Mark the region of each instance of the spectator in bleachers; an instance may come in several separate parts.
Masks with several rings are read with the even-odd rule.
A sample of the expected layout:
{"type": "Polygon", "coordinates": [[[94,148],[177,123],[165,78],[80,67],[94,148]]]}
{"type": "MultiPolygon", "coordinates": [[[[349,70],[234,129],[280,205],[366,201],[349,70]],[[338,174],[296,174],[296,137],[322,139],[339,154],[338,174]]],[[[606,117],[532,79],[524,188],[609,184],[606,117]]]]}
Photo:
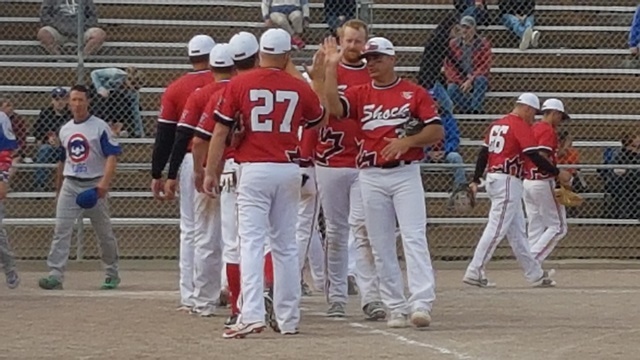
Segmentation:
{"type": "MultiPolygon", "coordinates": [[[[17,149],[13,152],[12,165],[16,165],[21,162],[24,156],[24,146],[26,141],[27,131],[26,123],[22,117],[14,111],[14,107],[10,98],[5,96],[0,96],[0,111],[4,112],[10,119],[13,132],[15,134],[18,145],[17,149]]],[[[10,177],[15,173],[17,167],[11,166],[10,177]]]]}
{"type": "MultiPolygon", "coordinates": [[[[573,147],[573,136],[566,130],[559,133],[558,138],[557,164],[567,165],[578,164],[580,163],[580,155],[577,149],[573,147]]],[[[578,168],[565,168],[572,176],[571,185],[574,192],[585,192],[587,189],[587,185],[578,168]]]]}
{"type": "Polygon", "coordinates": [[[519,49],[524,51],[530,47],[538,47],[541,35],[540,31],[534,30],[535,20],[534,14],[535,4],[535,0],[500,0],[499,5],[501,21],[505,27],[513,32],[520,40],[519,49]]]}
{"type": "Polygon", "coordinates": [[[356,0],[324,0],[324,9],[325,21],[329,27],[332,35],[336,36],[337,29],[343,25],[347,21],[355,18],[356,12],[356,0]]]}
{"type": "Polygon", "coordinates": [[[309,24],[309,19],[310,13],[308,0],[262,0],[262,12],[263,18],[267,27],[275,26],[283,29],[290,33],[291,37],[291,42],[294,47],[301,49],[306,46],[302,38],[303,31],[309,24]]]}
{"type": "Polygon", "coordinates": [[[634,15],[629,34],[629,39],[628,44],[632,55],[637,56],[639,55],[640,37],[640,4],[638,4],[634,15]]]}
{"type": "Polygon", "coordinates": [[[475,18],[477,24],[482,25],[486,24],[487,17],[487,13],[486,0],[454,0],[453,3],[461,18],[462,17],[467,16],[471,16],[475,18]]]}
{"type": "Polygon", "coordinates": [[[143,73],[135,67],[129,67],[125,69],[113,68],[98,69],[91,72],[91,78],[98,97],[94,107],[96,115],[108,122],[114,124],[122,124],[115,127],[118,128],[123,128],[127,130],[119,131],[119,136],[124,137],[127,133],[132,131],[134,137],[141,138],[145,136],[140,106],[140,98],[139,91],[144,85],[145,78],[143,73]]]}
{"type": "MultiPolygon", "coordinates": [[[[60,47],[68,42],[77,42],[77,21],[79,6],[77,0],[43,0],[41,7],[40,16],[42,26],[37,35],[38,39],[46,50],[53,55],[60,55],[61,51],[60,47]]],[[[106,32],[97,26],[97,14],[95,5],[93,0],[84,0],[84,9],[80,12],[84,17],[84,40],[85,44],[83,54],[85,57],[95,53],[102,45],[106,38],[106,32]]]]}
{"type": "MultiPolygon", "coordinates": [[[[61,127],[73,117],[68,106],[68,101],[67,90],[61,87],[57,87],[51,91],[51,102],[49,106],[41,110],[35,125],[33,134],[39,146],[36,156],[35,162],[39,164],[56,164],[58,157],[57,152],[61,145],[58,136],[58,132],[61,127]]],[[[48,190],[52,184],[51,179],[51,175],[52,169],[46,168],[37,168],[35,175],[35,186],[38,191],[48,190]]]]}
{"type": "Polygon", "coordinates": [[[466,113],[484,113],[483,108],[484,99],[489,86],[489,77],[492,61],[492,54],[490,42],[476,33],[476,20],[470,16],[464,16],[460,22],[460,36],[450,41],[448,55],[445,60],[445,71],[448,87],[449,96],[459,110],[466,113]]]}
{"type": "Polygon", "coordinates": [[[453,191],[467,185],[465,170],[463,166],[463,159],[459,152],[460,136],[459,130],[456,119],[452,116],[442,113],[441,119],[445,130],[445,137],[443,141],[433,146],[425,148],[425,158],[424,162],[429,163],[439,163],[458,164],[461,166],[455,168],[453,172],[453,191]]]}
{"type": "MultiPolygon", "coordinates": [[[[614,191],[612,198],[612,210],[614,218],[623,219],[638,219],[640,216],[640,169],[621,169],[613,169],[614,179],[614,191]]],[[[640,135],[626,135],[622,140],[622,147],[618,152],[614,159],[614,164],[627,165],[640,165],[640,135]]]]}

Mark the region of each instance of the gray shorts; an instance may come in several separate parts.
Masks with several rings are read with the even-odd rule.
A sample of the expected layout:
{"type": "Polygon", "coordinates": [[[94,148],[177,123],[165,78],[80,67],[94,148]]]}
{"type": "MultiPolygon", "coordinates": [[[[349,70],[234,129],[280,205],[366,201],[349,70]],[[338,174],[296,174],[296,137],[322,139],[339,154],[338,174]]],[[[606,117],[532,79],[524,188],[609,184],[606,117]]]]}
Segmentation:
{"type": "MultiPolygon", "coordinates": [[[[67,43],[76,43],[77,36],[66,36],[61,34],[58,30],[53,27],[49,26],[45,26],[40,30],[45,30],[51,34],[59,45],[63,45],[67,43]]],[[[84,36],[85,43],[96,31],[102,30],[98,28],[90,28],[85,31],[84,36]]]]}

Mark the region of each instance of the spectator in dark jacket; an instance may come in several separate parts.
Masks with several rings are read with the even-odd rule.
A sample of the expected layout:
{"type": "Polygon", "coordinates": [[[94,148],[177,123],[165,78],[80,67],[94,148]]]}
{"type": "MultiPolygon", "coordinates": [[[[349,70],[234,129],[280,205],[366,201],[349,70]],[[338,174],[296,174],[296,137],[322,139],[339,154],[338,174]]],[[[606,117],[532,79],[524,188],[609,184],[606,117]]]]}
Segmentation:
{"type": "Polygon", "coordinates": [[[475,18],[477,24],[481,25],[485,25],[487,20],[487,11],[486,0],[454,0],[453,3],[461,18],[462,17],[467,16],[471,16],[475,18]]]}
{"type": "Polygon", "coordinates": [[[356,12],[356,0],[324,0],[324,9],[325,21],[329,27],[331,33],[335,36],[338,28],[347,21],[355,18],[356,12]]]}
{"type": "Polygon", "coordinates": [[[634,16],[631,26],[629,34],[629,41],[628,43],[631,54],[637,56],[639,55],[640,37],[640,4],[638,4],[634,16]]]}
{"type": "Polygon", "coordinates": [[[525,50],[530,47],[538,47],[541,35],[540,31],[534,30],[535,20],[534,14],[535,4],[535,0],[500,0],[499,4],[501,20],[504,26],[515,34],[520,39],[519,50],[525,50]]]}
{"type": "Polygon", "coordinates": [[[43,27],[39,31],[37,37],[45,49],[52,55],[60,55],[60,47],[68,42],[77,43],[77,23],[78,15],[84,16],[84,42],[85,44],[83,54],[85,57],[94,53],[100,48],[106,39],[106,35],[105,31],[97,27],[97,17],[96,8],[93,0],[84,0],[84,8],[79,14],[79,9],[78,0],[43,0],[41,7],[40,14],[41,23],[43,27]]]}
{"type": "MultiPolygon", "coordinates": [[[[58,132],[61,127],[72,118],[68,103],[67,91],[61,87],[57,87],[51,91],[51,105],[42,109],[34,126],[34,130],[33,134],[39,146],[35,161],[37,164],[53,164],[57,162],[58,155],[57,151],[60,147],[60,141],[58,137],[58,132]]],[[[47,189],[47,183],[51,186],[51,169],[42,167],[37,169],[35,175],[35,183],[37,190],[41,191],[47,189]]]]}
{"type": "MultiPolygon", "coordinates": [[[[614,218],[623,219],[638,219],[640,216],[640,169],[614,169],[613,184],[614,193],[612,195],[612,214],[614,218]]],[[[627,165],[640,165],[640,135],[626,135],[622,141],[622,147],[618,152],[614,159],[614,164],[627,165]]]]}
{"type": "Polygon", "coordinates": [[[468,113],[483,113],[483,103],[489,84],[488,79],[492,63],[492,57],[491,46],[488,40],[478,35],[476,31],[476,24],[473,17],[467,16],[460,21],[461,27],[460,36],[451,40],[449,44],[449,53],[445,60],[445,73],[448,85],[448,92],[453,102],[459,110],[468,113]]]}

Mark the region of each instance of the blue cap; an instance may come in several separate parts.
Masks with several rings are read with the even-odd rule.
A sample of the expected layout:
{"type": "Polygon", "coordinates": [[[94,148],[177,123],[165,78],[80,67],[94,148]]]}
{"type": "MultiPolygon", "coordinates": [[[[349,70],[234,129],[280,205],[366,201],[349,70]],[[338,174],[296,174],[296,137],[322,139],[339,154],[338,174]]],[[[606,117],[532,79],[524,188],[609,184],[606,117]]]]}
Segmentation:
{"type": "Polygon", "coordinates": [[[84,209],[89,209],[94,207],[97,203],[98,199],[98,195],[97,188],[93,188],[84,191],[77,195],[76,202],[77,205],[84,209]]]}
{"type": "Polygon", "coordinates": [[[67,90],[62,87],[55,87],[51,92],[51,97],[54,98],[62,98],[66,96],[67,94],[67,90]]]}

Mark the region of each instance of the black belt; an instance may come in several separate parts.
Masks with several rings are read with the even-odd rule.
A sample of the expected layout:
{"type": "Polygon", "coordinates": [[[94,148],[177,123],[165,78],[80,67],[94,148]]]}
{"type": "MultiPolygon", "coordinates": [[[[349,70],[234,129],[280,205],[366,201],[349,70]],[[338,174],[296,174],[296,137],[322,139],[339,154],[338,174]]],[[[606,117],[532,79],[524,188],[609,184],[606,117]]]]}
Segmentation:
{"type": "Polygon", "coordinates": [[[82,182],[90,182],[101,179],[102,177],[102,176],[91,178],[82,178],[71,176],[64,176],[65,179],[82,182]]]}
{"type": "Polygon", "coordinates": [[[413,161],[408,161],[404,160],[400,161],[401,160],[397,161],[394,161],[385,163],[380,165],[378,165],[374,166],[379,168],[386,169],[390,169],[395,168],[406,165],[409,165],[413,163],[413,161]]]}

